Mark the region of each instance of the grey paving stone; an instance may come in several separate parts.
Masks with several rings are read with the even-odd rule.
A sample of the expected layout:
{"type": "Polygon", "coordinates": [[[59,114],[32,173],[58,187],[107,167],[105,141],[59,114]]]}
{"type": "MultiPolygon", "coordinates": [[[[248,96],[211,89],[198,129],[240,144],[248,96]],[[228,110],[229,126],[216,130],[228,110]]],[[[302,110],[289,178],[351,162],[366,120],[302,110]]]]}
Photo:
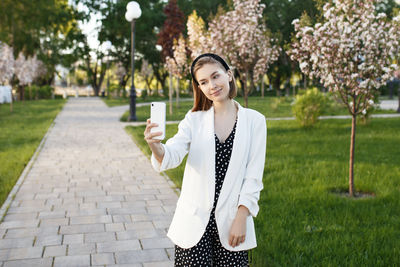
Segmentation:
{"type": "Polygon", "coordinates": [[[112,215],[113,221],[115,223],[127,223],[132,222],[131,215],[127,214],[129,215],[112,215]]]}
{"type": "Polygon", "coordinates": [[[115,264],[115,261],[113,253],[102,253],[100,254],[92,254],[91,257],[91,264],[94,265],[114,264],[115,264]]]}
{"type": "Polygon", "coordinates": [[[44,253],[44,257],[64,256],[66,256],[67,245],[61,245],[57,246],[49,246],[45,247],[44,253]]]}
{"type": "Polygon", "coordinates": [[[106,265],[106,267],[142,267],[144,266],[140,263],[135,263],[137,264],[120,264],[106,265]]]}
{"type": "Polygon", "coordinates": [[[54,226],[50,227],[48,226],[46,227],[42,227],[26,228],[8,229],[5,238],[20,238],[38,236],[56,235],[59,227],[54,226]]]}
{"type": "Polygon", "coordinates": [[[69,256],[78,255],[88,254],[92,254],[96,252],[96,248],[95,243],[89,243],[85,244],[69,244],[67,253],[69,256]]]}
{"type": "Polygon", "coordinates": [[[174,261],[164,261],[162,262],[151,262],[143,263],[143,267],[173,267],[174,265],[174,261]]]}
{"type": "Polygon", "coordinates": [[[127,223],[124,224],[126,230],[131,230],[148,229],[154,229],[154,225],[153,225],[152,221],[141,221],[143,222],[127,223]]]}
{"type": "Polygon", "coordinates": [[[139,239],[149,238],[153,238],[165,236],[165,234],[159,229],[139,229],[137,230],[130,230],[118,232],[116,232],[118,241],[119,240],[139,239]]]}
{"type": "Polygon", "coordinates": [[[62,235],[50,235],[48,236],[40,236],[36,238],[34,246],[46,246],[57,245],[61,245],[62,241],[62,235]]]}
{"type": "Polygon", "coordinates": [[[38,217],[41,219],[46,219],[61,218],[65,218],[66,212],[64,211],[42,211],[44,212],[40,212],[38,217]]]}
{"type": "Polygon", "coordinates": [[[30,238],[25,238],[7,239],[0,239],[0,249],[17,248],[29,247],[33,245],[34,238],[32,237],[30,238]]]}
{"type": "Polygon", "coordinates": [[[7,229],[18,228],[22,228],[38,226],[39,222],[39,220],[37,219],[31,219],[29,220],[21,220],[9,221],[5,221],[0,224],[0,229],[7,229]]]}
{"type": "Polygon", "coordinates": [[[106,230],[108,232],[112,232],[123,231],[125,230],[124,225],[123,223],[108,223],[110,224],[105,224],[106,230]]]}
{"type": "Polygon", "coordinates": [[[7,260],[14,260],[25,259],[36,258],[40,258],[42,257],[43,247],[27,247],[25,248],[16,248],[10,249],[7,256],[7,260]]]}
{"type": "Polygon", "coordinates": [[[175,258],[175,248],[167,248],[166,251],[170,260],[174,260],[175,258]]]}
{"type": "Polygon", "coordinates": [[[101,232],[105,231],[105,229],[104,224],[82,224],[80,225],[75,225],[65,226],[61,226],[60,231],[61,234],[71,234],[84,233],[97,232],[101,232]]]}
{"type": "Polygon", "coordinates": [[[63,237],[63,244],[82,244],[84,239],[84,234],[65,234],[63,237]]]}
{"type": "Polygon", "coordinates": [[[41,227],[48,226],[55,226],[68,225],[69,223],[69,218],[52,218],[50,219],[41,219],[40,225],[41,227]]]}
{"type": "Polygon", "coordinates": [[[115,232],[102,232],[100,233],[88,233],[83,236],[85,236],[84,241],[86,243],[98,243],[103,242],[116,241],[116,236],[115,232]]]}
{"type": "Polygon", "coordinates": [[[153,223],[156,229],[157,228],[165,228],[169,227],[169,226],[171,222],[169,220],[165,219],[166,220],[157,220],[153,221],[153,223]]]}
{"type": "Polygon", "coordinates": [[[112,216],[110,215],[97,215],[99,216],[93,215],[95,216],[86,216],[70,217],[70,223],[71,225],[80,224],[86,224],[105,223],[111,223],[112,221],[112,216]]]}
{"type": "Polygon", "coordinates": [[[70,208],[67,212],[67,217],[85,216],[98,215],[107,215],[107,211],[105,208],[101,209],[81,209],[77,208],[72,210],[70,208]]]}
{"type": "Polygon", "coordinates": [[[4,263],[3,267],[25,267],[23,266],[30,267],[51,267],[53,262],[53,258],[39,258],[41,259],[36,259],[18,260],[8,261],[4,263]]]}
{"type": "Polygon", "coordinates": [[[156,238],[140,239],[141,244],[143,249],[147,249],[164,248],[174,248],[174,245],[169,238],[165,237],[161,238],[156,238]]]}
{"type": "Polygon", "coordinates": [[[55,257],[54,262],[54,267],[75,267],[86,266],[90,266],[90,255],[76,255],[74,256],[65,256],[55,257]]]}
{"type": "Polygon", "coordinates": [[[37,219],[38,215],[37,211],[32,213],[24,213],[8,214],[4,217],[3,221],[10,221],[27,220],[32,220],[37,219]]]}
{"type": "Polygon", "coordinates": [[[141,249],[140,245],[139,240],[123,240],[121,241],[115,241],[111,242],[97,243],[97,251],[98,253],[107,252],[128,251],[126,250],[137,250],[141,249]]]}
{"type": "Polygon", "coordinates": [[[126,251],[116,252],[115,255],[117,264],[122,263],[141,263],[148,262],[165,261],[169,260],[167,255],[164,249],[145,249],[147,250],[126,251]]]}

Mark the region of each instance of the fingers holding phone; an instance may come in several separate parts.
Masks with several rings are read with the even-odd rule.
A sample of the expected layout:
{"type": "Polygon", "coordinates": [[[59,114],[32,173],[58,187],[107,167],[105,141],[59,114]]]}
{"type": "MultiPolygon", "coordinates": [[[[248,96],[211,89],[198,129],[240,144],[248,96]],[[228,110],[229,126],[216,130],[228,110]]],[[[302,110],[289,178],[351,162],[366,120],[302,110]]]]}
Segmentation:
{"type": "Polygon", "coordinates": [[[160,143],[161,141],[161,139],[156,139],[153,137],[161,136],[164,134],[160,131],[156,132],[152,131],[152,128],[158,127],[158,125],[157,123],[153,123],[152,124],[151,119],[147,119],[146,126],[146,128],[144,132],[144,138],[148,144],[160,143]]]}

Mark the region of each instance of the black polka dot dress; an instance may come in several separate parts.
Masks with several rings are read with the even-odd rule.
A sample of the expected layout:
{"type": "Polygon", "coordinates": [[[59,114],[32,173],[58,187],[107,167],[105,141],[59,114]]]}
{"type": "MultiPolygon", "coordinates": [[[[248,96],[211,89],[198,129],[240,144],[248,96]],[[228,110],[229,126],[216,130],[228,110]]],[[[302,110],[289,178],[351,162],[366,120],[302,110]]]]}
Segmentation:
{"type": "Polygon", "coordinates": [[[215,135],[216,152],[215,157],[216,166],[215,167],[216,180],[214,202],[209,221],[204,234],[200,241],[193,248],[183,249],[176,245],[175,246],[175,266],[215,266],[222,267],[229,266],[242,267],[249,266],[248,259],[248,251],[229,251],[222,246],[219,239],[218,231],[215,219],[215,210],[219,196],[231,156],[237,121],[237,118],[235,124],[227,139],[222,144],[219,140],[216,134],[215,135]]]}

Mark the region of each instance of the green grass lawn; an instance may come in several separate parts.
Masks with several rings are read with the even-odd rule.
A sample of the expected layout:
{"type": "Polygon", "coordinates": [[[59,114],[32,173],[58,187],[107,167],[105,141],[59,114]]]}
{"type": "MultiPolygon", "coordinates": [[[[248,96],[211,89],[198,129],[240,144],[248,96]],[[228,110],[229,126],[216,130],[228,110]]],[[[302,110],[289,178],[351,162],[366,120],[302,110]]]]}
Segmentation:
{"type": "Polygon", "coordinates": [[[58,100],[39,100],[35,101],[15,102],[13,105],[13,111],[11,114],[9,104],[4,104],[0,105],[0,205],[2,205],[9,193],[32,156],[34,152],[56,116],[63,106],[66,101],[62,99],[58,100]]]}
{"type": "MultiPolygon", "coordinates": [[[[259,200],[260,211],[255,221],[258,247],[251,251],[252,266],[398,266],[400,258],[400,119],[374,119],[368,125],[358,125],[356,136],[355,169],[355,189],[374,193],[377,197],[361,199],[350,199],[333,193],[331,191],[348,189],[348,166],[351,120],[323,120],[318,122],[315,128],[301,129],[295,121],[267,121],[268,133],[266,162],[263,180],[264,187],[259,200]]],[[[127,127],[127,131],[131,133],[144,152],[150,155],[150,151],[143,138],[144,125],[140,127],[127,127]]],[[[180,188],[185,161],[177,168],[166,172],[180,188]]],[[[177,125],[167,125],[167,139],[174,135],[177,130],[177,125]]]]}
{"type": "MultiPolygon", "coordinates": [[[[267,97],[263,98],[259,97],[249,97],[249,107],[258,111],[264,114],[267,118],[284,117],[292,117],[293,115],[291,110],[292,106],[291,107],[292,98],[288,97],[280,97],[282,98],[274,97],[267,97]]],[[[167,121],[173,121],[182,120],[187,111],[191,109],[193,105],[193,101],[186,101],[180,103],[180,107],[178,109],[175,103],[173,103],[173,113],[171,116],[169,113],[169,103],[167,103],[167,121]]],[[[349,115],[348,110],[338,104],[334,104],[327,108],[323,115],[349,115]]],[[[138,121],[146,121],[150,116],[150,106],[136,107],[136,113],[138,121]]],[[[382,110],[378,110],[374,111],[375,114],[390,113],[395,113],[395,111],[382,110]]],[[[127,121],[129,113],[129,111],[126,111],[121,118],[121,121],[127,121]]],[[[244,101],[242,97],[238,97],[234,99],[239,102],[244,107],[244,101]]]]}

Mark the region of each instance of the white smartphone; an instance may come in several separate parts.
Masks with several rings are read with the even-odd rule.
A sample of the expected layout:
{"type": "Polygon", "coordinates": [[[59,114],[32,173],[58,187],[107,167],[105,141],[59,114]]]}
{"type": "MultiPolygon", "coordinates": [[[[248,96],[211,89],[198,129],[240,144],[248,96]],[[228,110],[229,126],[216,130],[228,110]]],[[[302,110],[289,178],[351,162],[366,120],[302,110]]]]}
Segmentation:
{"type": "Polygon", "coordinates": [[[165,138],[165,134],[166,114],[166,104],[163,102],[151,102],[151,123],[156,123],[159,125],[156,127],[151,128],[151,133],[156,132],[162,132],[162,135],[158,136],[156,136],[152,139],[162,140],[165,138]]]}

